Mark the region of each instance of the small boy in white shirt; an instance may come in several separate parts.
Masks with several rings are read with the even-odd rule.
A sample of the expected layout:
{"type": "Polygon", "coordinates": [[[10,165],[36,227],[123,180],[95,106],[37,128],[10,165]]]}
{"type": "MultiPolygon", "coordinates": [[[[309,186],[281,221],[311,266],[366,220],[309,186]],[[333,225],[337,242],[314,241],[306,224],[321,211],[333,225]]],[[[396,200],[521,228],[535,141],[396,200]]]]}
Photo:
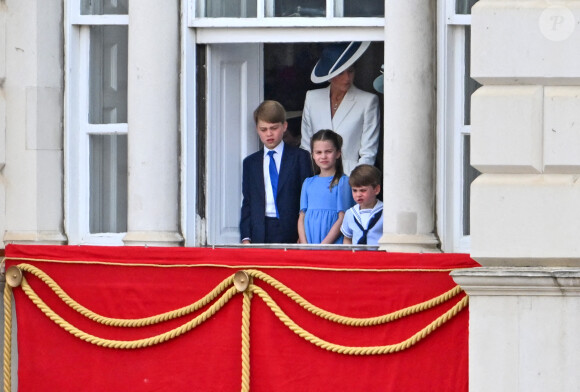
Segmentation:
{"type": "Polygon", "coordinates": [[[356,167],[351,173],[349,181],[352,191],[353,198],[357,204],[353,207],[347,210],[341,228],[344,237],[343,244],[363,244],[376,245],[381,237],[383,232],[383,220],[382,216],[383,208],[383,203],[377,197],[381,190],[380,183],[382,177],[381,172],[375,167],[367,164],[363,164],[356,167]]]}

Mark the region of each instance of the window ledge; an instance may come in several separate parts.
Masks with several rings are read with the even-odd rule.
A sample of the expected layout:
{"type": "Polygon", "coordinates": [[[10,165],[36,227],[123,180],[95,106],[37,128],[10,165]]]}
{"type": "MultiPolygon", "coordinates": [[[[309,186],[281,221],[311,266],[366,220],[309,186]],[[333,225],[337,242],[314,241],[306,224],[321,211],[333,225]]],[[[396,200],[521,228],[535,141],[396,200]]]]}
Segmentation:
{"type": "Polygon", "coordinates": [[[317,42],[356,41],[384,41],[384,27],[382,26],[351,26],[347,28],[338,26],[321,28],[317,27],[280,27],[282,26],[271,27],[263,26],[259,27],[239,26],[233,35],[231,27],[196,27],[195,41],[199,44],[259,42],[274,42],[278,43],[287,42],[312,42],[312,37],[315,36],[317,42]]]}
{"type": "Polygon", "coordinates": [[[275,28],[294,27],[385,27],[385,17],[371,17],[349,18],[344,17],[338,18],[312,17],[307,18],[295,17],[270,17],[268,18],[192,18],[189,23],[189,27],[194,27],[209,28],[213,27],[244,28],[269,27],[275,28]]]}

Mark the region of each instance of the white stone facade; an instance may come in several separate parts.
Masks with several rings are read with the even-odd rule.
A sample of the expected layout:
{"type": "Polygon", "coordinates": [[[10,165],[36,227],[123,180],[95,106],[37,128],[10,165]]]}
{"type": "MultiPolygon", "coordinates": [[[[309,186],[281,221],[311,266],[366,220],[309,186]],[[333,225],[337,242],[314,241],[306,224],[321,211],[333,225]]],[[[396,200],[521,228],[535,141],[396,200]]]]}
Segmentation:
{"type": "MultiPolygon", "coordinates": [[[[578,391],[579,316],[580,262],[580,1],[548,0],[480,0],[472,11],[471,76],[484,85],[472,96],[472,165],[483,173],[473,184],[471,198],[471,255],[485,267],[453,274],[470,296],[470,391],[578,391]]],[[[195,210],[195,202],[211,204],[190,191],[207,185],[207,179],[191,170],[196,151],[203,151],[205,140],[188,140],[188,129],[197,127],[196,114],[204,97],[195,96],[196,69],[194,56],[196,39],[203,41],[208,35],[196,37],[183,15],[190,11],[188,1],[133,0],[129,5],[128,132],[128,228],[122,242],[127,245],[178,246],[188,243],[205,245],[207,216],[187,220],[186,209],[195,210]]],[[[56,0],[0,0],[0,231],[3,243],[69,244],[68,212],[70,172],[66,134],[71,131],[65,103],[69,70],[65,60],[67,3],[56,0]]],[[[445,142],[436,138],[438,98],[436,80],[437,25],[446,23],[434,3],[424,0],[385,0],[384,49],[385,56],[384,91],[384,182],[385,224],[380,246],[385,251],[437,252],[440,244],[436,231],[437,182],[436,146],[445,142]]],[[[239,42],[227,28],[216,28],[226,42],[239,42]]],[[[340,34],[341,28],[334,27],[323,34],[340,34]]],[[[361,35],[365,25],[354,32],[361,35]]]]}
{"type": "Polygon", "coordinates": [[[470,297],[469,307],[470,311],[469,342],[470,351],[469,366],[469,392],[506,391],[538,392],[543,391],[577,391],[580,383],[578,347],[580,347],[580,335],[576,333],[580,325],[580,314],[576,311],[580,305],[580,273],[579,269],[559,268],[529,268],[498,267],[477,269],[473,271],[456,271],[452,273],[454,278],[466,291],[470,297]]]}
{"type": "MultiPolygon", "coordinates": [[[[6,33],[0,48],[2,53],[0,115],[0,135],[5,134],[0,152],[0,166],[4,163],[0,179],[0,228],[4,245],[8,243],[35,243],[52,244],[83,243],[83,237],[78,234],[78,211],[69,207],[77,195],[70,192],[77,180],[74,156],[77,152],[69,137],[79,125],[71,121],[70,111],[77,110],[69,103],[79,98],[71,89],[71,68],[79,63],[71,59],[66,40],[77,46],[78,39],[70,36],[65,18],[71,18],[70,7],[79,5],[78,0],[67,3],[52,0],[44,2],[27,1],[23,2],[7,1],[1,6],[1,27],[6,33]]],[[[196,69],[183,67],[195,51],[193,45],[184,46],[183,42],[193,43],[181,13],[188,8],[189,1],[173,0],[169,2],[142,1],[129,3],[128,126],[128,198],[127,231],[122,240],[125,245],[162,245],[205,244],[198,241],[207,237],[205,220],[193,217],[191,201],[197,201],[191,190],[204,185],[185,161],[195,158],[189,147],[197,142],[187,135],[197,125],[190,120],[195,117],[195,100],[187,90],[196,76],[182,73],[196,69]],[[187,189],[184,180],[198,184],[187,189]]],[[[386,1],[385,6],[399,23],[385,25],[385,50],[395,55],[386,57],[385,76],[385,131],[385,197],[389,199],[381,248],[390,251],[438,251],[439,241],[435,233],[435,71],[436,19],[435,8],[424,1],[416,0],[406,2],[386,1]]]]}
{"type": "Polygon", "coordinates": [[[455,272],[451,274],[470,296],[470,391],[577,391],[580,381],[578,375],[580,340],[577,333],[580,323],[577,313],[580,289],[580,202],[579,168],[580,102],[580,54],[577,49],[580,38],[580,3],[575,1],[506,1],[480,0],[472,9],[472,61],[471,76],[484,85],[472,97],[472,165],[484,173],[472,183],[471,214],[472,257],[485,267],[455,272]]]}
{"type": "Polygon", "coordinates": [[[0,75],[0,133],[3,137],[0,148],[4,163],[1,173],[0,201],[4,201],[0,210],[0,219],[4,243],[66,244],[67,240],[64,229],[63,142],[63,82],[63,5],[60,0],[43,1],[4,2],[0,6],[2,38],[0,59],[3,75],[0,75]]]}

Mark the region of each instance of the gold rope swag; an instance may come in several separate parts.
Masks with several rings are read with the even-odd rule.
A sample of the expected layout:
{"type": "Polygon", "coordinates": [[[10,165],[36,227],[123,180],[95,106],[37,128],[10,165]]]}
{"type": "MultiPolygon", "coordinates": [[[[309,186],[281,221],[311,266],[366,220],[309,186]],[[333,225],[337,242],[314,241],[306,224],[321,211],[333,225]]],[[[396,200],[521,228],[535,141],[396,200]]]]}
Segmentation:
{"type": "Polygon", "coordinates": [[[3,374],[4,377],[3,382],[5,392],[11,392],[11,334],[12,312],[12,306],[11,302],[12,294],[12,287],[7,284],[5,284],[3,299],[4,307],[4,351],[3,374]]]}
{"type": "Polygon", "coordinates": [[[320,308],[310,303],[294,291],[272,277],[258,270],[239,271],[225,279],[203,297],[190,305],[174,310],[145,318],[131,319],[110,318],[96,313],[80,304],[69,296],[55,281],[39,268],[25,263],[10,267],[18,279],[7,282],[4,292],[4,392],[11,392],[11,345],[12,289],[19,286],[32,302],[50,319],[66,331],[84,341],[102,347],[117,349],[135,349],[147,347],[162,343],[175,338],[197,327],[214,315],[237,294],[243,294],[241,330],[242,383],[241,392],[250,391],[250,314],[252,297],[257,294],[286,327],[305,340],[318,347],[336,353],[348,355],[374,355],[394,353],[411,347],[449,320],[468,305],[467,295],[446,312],[407,339],[397,344],[361,347],[339,345],[321,339],[301,327],[292,320],[286,314],[265,290],[253,283],[255,279],[261,280],[290,298],[307,311],[319,317],[339,324],[362,327],[384,324],[439,305],[460,294],[463,290],[458,286],[429,300],[383,315],[365,318],[356,318],[339,315],[320,308]],[[207,309],[191,320],[167,332],[147,338],[127,341],[105,339],[87,333],[72,325],[55,312],[37,295],[23,275],[24,271],[37,277],[49,287],[63,302],[83,316],[99,324],[118,327],[135,328],[156,324],[190,314],[207,306],[207,309]]]}

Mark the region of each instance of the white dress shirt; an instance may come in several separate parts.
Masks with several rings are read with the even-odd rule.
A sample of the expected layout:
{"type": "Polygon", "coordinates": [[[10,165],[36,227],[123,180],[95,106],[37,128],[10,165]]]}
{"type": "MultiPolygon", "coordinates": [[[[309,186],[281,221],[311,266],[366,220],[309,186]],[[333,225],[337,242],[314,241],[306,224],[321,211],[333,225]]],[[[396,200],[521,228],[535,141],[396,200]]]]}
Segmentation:
{"type": "MultiPolygon", "coordinates": [[[[276,209],[274,197],[271,184],[269,171],[270,157],[267,155],[270,150],[264,147],[263,172],[266,199],[265,214],[267,217],[271,217],[276,218],[276,209]]],[[[280,173],[281,161],[282,156],[284,147],[284,142],[282,142],[272,150],[276,152],[273,156],[275,162],[278,173],[280,173]]]]}

